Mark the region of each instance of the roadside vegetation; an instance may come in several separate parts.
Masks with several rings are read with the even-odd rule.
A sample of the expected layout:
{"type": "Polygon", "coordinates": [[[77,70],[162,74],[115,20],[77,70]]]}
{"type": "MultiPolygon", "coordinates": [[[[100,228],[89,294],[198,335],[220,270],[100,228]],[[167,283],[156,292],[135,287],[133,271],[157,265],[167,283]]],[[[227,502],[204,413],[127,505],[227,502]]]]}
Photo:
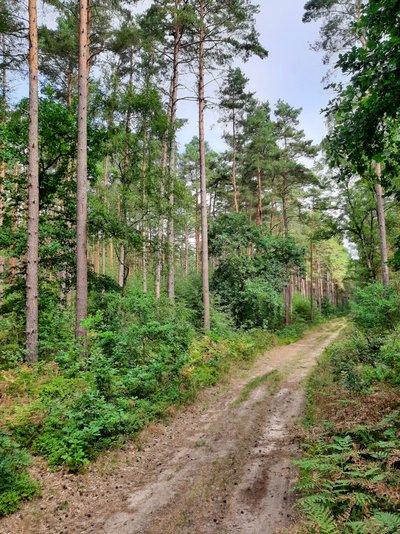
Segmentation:
{"type": "MultiPolygon", "coordinates": [[[[212,314],[214,329],[207,334],[202,334],[196,327],[198,319],[193,308],[183,302],[173,305],[165,298],[158,303],[152,294],[145,295],[132,287],[123,298],[118,294],[103,294],[100,310],[87,321],[89,336],[88,354],[78,345],[66,342],[68,331],[58,331],[59,339],[48,339],[44,358],[33,367],[22,363],[15,365],[13,358],[7,363],[4,358],[11,353],[6,346],[3,353],[3,370],[0,385],[1,404],[0,417],[2,424],[0,435],[2,449],[0,497],[0,515],[16,511],[21,499],[32,498],[39,490],[39,485],[29,477],[30,454],[39,455],[47,459],[51,468],[60,466],[72,472],[80,471],[103,450],[112,446],[121,446],[152,421],[168,416],[169,407],[193,401],[200,389],[214,385],[234,366],[248,366],[258,354],[277,344],[286,344],[299,338],[310,323],[300,315],[307,303],[297,296],[293,314],[300,314],[289,330],[235,329],[232,318],[215,308],[212,314]]],[[[56,322],[60,329],[60,316],[56,322]]]]}
{"type": "Polygon", "coordinates": [[[381,284],[376,283],[356,291],[351,309],[351,320],[339,340],[327,349],[322,359],[309,378],[307,388],[308,397],[307,412],[304,424],[303,456],[296,464],[300,470],[300,478],[296,488],[301,494],[298,503],[304,519],[298,527],[298,532],[335,534],[344,532],[369,534],[376,533],[394,534],[400,531],[400,308],[399,296],[393,286],[385,290],[381,284]]]}

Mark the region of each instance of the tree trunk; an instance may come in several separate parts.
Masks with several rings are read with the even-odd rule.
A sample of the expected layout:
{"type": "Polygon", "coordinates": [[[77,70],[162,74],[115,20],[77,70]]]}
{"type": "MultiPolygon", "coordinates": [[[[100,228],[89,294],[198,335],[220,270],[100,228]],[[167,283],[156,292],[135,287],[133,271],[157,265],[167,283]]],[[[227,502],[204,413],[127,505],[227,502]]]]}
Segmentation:
{"type": "MultiPolygon", "coordinates": [[[[5,126],[7,117],[7,81],[6,58],[7,54],[5,34],[2,34],[2,58],[3,62],[2,71],[2,89],[1,112],[1,121],[4,127],[5,126]]],[[[4,161],[0,161],[0,228],[3,224],[4,208],[3,202],[4,184],[6,167],[4,161]]],[[[5,258],[0,252],[0,306],[2,305],[3,297],[4,283],[3,279],[5,268],[5,258]]]]}
{"type": "Polygon", "coordinates": [[[205,79],[204,74],[205,64],[205,31],[204,26],[205,20],[205,0],[200,0],[200,17],[199,62],[199,145],[200,167],[201,203],[202,252],[202,276],[203,294],[204,316],[204,328],[206,331],[210,330],[210,309],[208,247],[207,201],[206,178],[205,134],[204,129],[205,93],[205,79]]]}
{"type": "Polygon", "coordinates": [[[99,236],[95,241],[94,248],[94,271],[96,274],[100,274],[100,243],[99,238],[100,240],[99,236]]]}
{"type": "MultiPolygon", "coordinates": [[[[287,188],[287,179],[285,176],[284,179],[282,193],[282,211],[284,231],[284,236],[286,240],[289,236],[289,231],[287,209],[287,198],[286,194],[287,188]]],[[[292,296],[291,293],[290,286],[285,287],[285,322],[286,326],[290,325],[291,319],[292,296]]]]}
{"type": "Polygon", "coordinates": [[[89,9],[88,0],[80,0],[79,9],[79,72],[78,95],[78,145],[77,168],[77,268],[76,272],[77,280],[76,307],[76,338],[81,339],[83,346],[87,345],[87,331],[80,323],[87,317],[88,305],[87,252],[87,196],[88,192],[87,171],[87,116],[89,44],[88,25],[89,9]]]}
{"type": "Polygon", "coordinates": [[[145,217],[147,197],[146,192],[147,168],[148,167],[147,154],[147,131],[145,126],[145,131],[143,139],[143,146],[144,154],[143,152],[142,171],[142,218],[143,216],[142,225],[142,253],[143,275],[143,292],[147,294],[148,288],[148,272],[147,249],[147,244],[148,234],[146,226],[145,217]]]}
{"type": "Polygon", "coordinates": [[[38,123],[39,106],[38,95],[38,38],[37,15],[37,0],[29,0],[29,40],[30,44],[29,51],[29,144],[28,183],[29,187],[28,200],[28,231],[26,285],[26,361],[30,363],[36,362],[38,358],[38,310],[39,290],[38,275],[39,253],[39,155],[38,144],[39,140],[38,123]]]}
{"type": "Polygon", "coordinates": [[[125,285],[125,269],[126,257],[125,246],[121,244],[119,263],[119,270],[118,283],[122,290],[123,289],[125,285]]]}
{"type": "MultiPolygon", "coordinates": [[[[174,223],[174,215],[173,211],[174,207],[174,189],[175,157],[175,146],[171,146],[170,161],[170,181],[169,185],[170,189],[169,196],[169,204],[170,210],[168,222],[168,296],[172,303],[175,299],[175,246],[174,223]]],[[[172,145],[175,145],[174,140],[172,145]]]]}
{"type": "Polygon", "coordinates": [[[376,172],[379,182],[375,186],[376,195],[377,203],[377,210],[379,225],[380,244],[381,258],[381,264],[383,284],[386,289],[389,285],[390,277],[389,278],[388,257],[388,252],[386,231],[386,227],[384,206],[382,188],[380,181],[381,179],[381,166],[379,162],[376,166],[376,172]]]}
{"type": "Polygon", "coordinates": [[[257,170],[258,186],[258,197],[257,218],[257,223],[261,228],[262,224],[262,177],[261,170],[258,166],[257,170]]]}
{"type": "MultiPolygon", "coordinates": [[[[107,207],[107,202],[108,174],[108,168],[109,158],[107,155],[104,160],[104,174],[103,178],[104,194],[104,203],[107,207]]],[[[102,275],[106,276],[106,239],[104,234],[102,237],[102,275]]]]}
{"type": "Polygon", "coordinates": [[[164,226],[163,202],[165,191],[165,174],[167,162],[168,140],[168,133],[166,132],[164,136],[162,149],[161,166],[160,193],[160,210],[158,228],[158,232],[157,247],[158,245],[155,277],[155,291],[156,299],[159,300],[161,295],[161,281],[163,258],[163,248],[164,226]]]}
{"type": "Polygon", "coordinates": [[[198,214],[199,216],[199,193],[197,188],[196,187],[195,200],[195,250],[196,256],[195,260],[196,266],[196,273],[199,273],[200,267],[200,240],[199,219],[198,214]]]}
{"type": "Polygon", "coordinates": [[[189,275],[189,234],[188,225],[186,222],[185,229],[185,276],[188,277],[189,275]]]}
{"type": "Polygon", "coordinates": [[[239,213],[238,194],[237,184],[236,165],[237,153],[236,140],[236,120],[235,111],[233,111],[232,130],[232,146],[233,150],[232,161],[232,173],[233,193],[234,207],[235,213],[239,213]]]}
{"type": "Polygon", "coordinates": [[[310,319],[312,323],[314,320],[314,299],[313,280],[314,276],[313,269],[313,240],[311,240],[310,243],[310,319]]]}

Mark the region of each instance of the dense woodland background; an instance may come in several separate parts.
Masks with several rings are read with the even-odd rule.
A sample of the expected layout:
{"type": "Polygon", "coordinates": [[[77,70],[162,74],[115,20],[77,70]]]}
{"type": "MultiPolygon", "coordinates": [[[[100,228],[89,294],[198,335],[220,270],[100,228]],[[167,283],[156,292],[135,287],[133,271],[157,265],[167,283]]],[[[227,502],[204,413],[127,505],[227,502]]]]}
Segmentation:
{"type": "MultiPolygon", "coordinates": [[[[0,163],[0,340],[0,364],[5,377],[0,384],[5,397],[3,447],[14,452],[15,443],[75,471],[81,468],[103,448],[134,433],[168,407],[192,397],[197,387],[213,384],[232,359],[248,358],[279,339],[296,339],[308,323],[346,311],[356,288],[369,311],[379,301],[394,328],[399,307],[396,294],[399,261],[399,2],[309,0],[305,7],[304,22],[321,21],[321,39],[313,46],[323,52],[328,74],[325,82],[333,96],[327,110],[328,136],[318,147],[301,130],[301,110],[281,100],[275,103],[258,101],[238,64],[254,55],[269,61],[256,29],[258,7],[249,0],[156,0],[146,9],[140,2],[117,0],[49,0],[44,3],[0,0],[1,84],[0,163]],[[198,135],[183,148],[176,138],[186,119],[178,114],[183,97],[198,109],[198,135]],[[218,111],[227,149],[218,153],[208,143],[204,112],[211,105],[218,111]],[[12,91],[15,79],[29,78],[30,96],[18,101],[12,91]],[[45,10],[56,15],[56,22],[46,25],[45,10]]],[[[4,465],[5,478],[19,468],[21,480],[17,489],[4,486],[6,497],[0,505],[3,514],[16,508],[21,497],[30,497],[37,489],[24,473],[25,453],[14,464],[4,465]]]]}

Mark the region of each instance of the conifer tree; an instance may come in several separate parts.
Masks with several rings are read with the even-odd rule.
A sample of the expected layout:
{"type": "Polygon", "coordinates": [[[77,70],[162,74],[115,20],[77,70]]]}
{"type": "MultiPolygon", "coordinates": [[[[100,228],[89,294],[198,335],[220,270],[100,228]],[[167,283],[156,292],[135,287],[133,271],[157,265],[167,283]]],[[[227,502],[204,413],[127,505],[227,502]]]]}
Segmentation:
{"type": "Polygon", "coordinates": [[[86,344],[86,330],[82,324],[88,313],[88,268],[87,245],[88,234],[87,223],[88,184],[87,165],[87,137],[88,95],[89,42],[89,0],[80,0],[79,7],[79,40],[78,105],[78,145],[77,168],[77,243],[76,292],[76,338],[81,339],[84,345],[86,344]]]}
{"type": "Polygon", "coordinates": [[[27,353],[26,360],[30,363],[36,362],[38,357],[38,332],[39,310],[39,130],[39,123],[38,64],[38,38],[37,5],[36,0],[29,0],[28,8],[29,12],[29,133],[28,194],[28,230],[26,280],[26,347],[27,353]]]}

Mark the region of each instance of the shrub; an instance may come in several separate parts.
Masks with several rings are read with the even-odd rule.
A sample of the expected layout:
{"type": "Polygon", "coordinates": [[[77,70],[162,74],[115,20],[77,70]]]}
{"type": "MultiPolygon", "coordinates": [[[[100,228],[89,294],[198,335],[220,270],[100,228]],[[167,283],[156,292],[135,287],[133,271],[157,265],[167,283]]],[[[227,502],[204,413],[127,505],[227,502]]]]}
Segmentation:
{"type": "Polygon", "coordinates": [[[383,341],[384,336],[395,327],[396,323],[400,320],[400,300],[394,287],[390,287],[386,290],[381,283],[374,283],[362,288],[358,288],[355,293],[351,308],[352,319],[356,327],[363,333],[372,349],[374,350],[379,348],[383,341]]]}
{"type": "Polygon", "coordinates": [[[396,385],[400,385],[400,327],[398,324],[393,332],[388,336],[387,336],[383,345],[380,350],[381,361],[385,366],[385,379],[396,385]]]}
{"type": "MultiPolygon", "coordinates": [[[[302,322],[306,322],[310,321],[311,313],[311,304],[310,300],[297,293],[293,297],[292,308],[293,306],[293,313],[292,317],[294,322],[298,321],[302,322]]],[[[317,323],[321,321],[321,315],[317,303],[314,301],[313,313],[314,317],[314,322],[317,323]]]]}
{"type": "Polygon", "coordinates": [[[30,455],[8,436],[4,431],[0,431],[0,516],[11,513],[19,509],[21,500],[26,499],[31,499],[39,490],[38,484],[32,480],[27,471],[27,469],[30,464],[30,455]]]}

